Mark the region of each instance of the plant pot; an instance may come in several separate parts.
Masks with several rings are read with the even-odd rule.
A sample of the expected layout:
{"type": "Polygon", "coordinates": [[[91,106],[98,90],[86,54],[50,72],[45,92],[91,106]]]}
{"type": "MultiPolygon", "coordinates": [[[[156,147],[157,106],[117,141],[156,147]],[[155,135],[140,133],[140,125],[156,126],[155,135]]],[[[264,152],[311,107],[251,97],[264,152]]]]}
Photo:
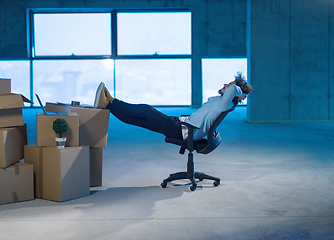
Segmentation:
{"type": "Polygon", "coordinates": [[[57,148],[64,148],[65,147],[66,137],[62,138],[56,137],[55,140],[56,140],[57,148]]]}

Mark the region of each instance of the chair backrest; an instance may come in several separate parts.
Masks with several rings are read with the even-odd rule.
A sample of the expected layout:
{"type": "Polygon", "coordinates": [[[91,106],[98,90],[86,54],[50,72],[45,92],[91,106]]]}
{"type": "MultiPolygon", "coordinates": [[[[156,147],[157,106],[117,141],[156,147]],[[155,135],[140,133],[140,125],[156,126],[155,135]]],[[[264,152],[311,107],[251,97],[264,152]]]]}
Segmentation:
{"type": "Polygon", "coordinates": [[[223,120],[229,112],[233,111],[236,108],[234,107],[230,109],[221,113],[218,117],[213,123],[210,128],[207,135],[207,139],[205,139],[205,144],[202,140],[199,140],[196,147],[195,147],[197,152],[203,154],[207,154],[214,150],[219,144],[220,144],[221,140],[220,134],[216,132],[216,130],[219,125],[223,120]],[[202,146],[202,147],[199,146],[203,145],[202,146]]]}
{"type": "Polygon", "coordinates": [[[196,152],[203,154],[207,154],[214,150],[220,143],[221,142],[221,138],[219,133],[216,133],[216,129],[229,112],[233,111],[236,108],[234,107],[230,109],[221,113],[218,117],[213,123],[209,129],[207,136],[207,138],[205,138],[198,140],[194,141],[191,148],[189,148],[189,138],[186,140],[176,138],[166,137],[165,140],[168,143],[170,143],[181,146],[180,153],[183,154],[186,148],[190,151],[196,150],[196,152]]]}

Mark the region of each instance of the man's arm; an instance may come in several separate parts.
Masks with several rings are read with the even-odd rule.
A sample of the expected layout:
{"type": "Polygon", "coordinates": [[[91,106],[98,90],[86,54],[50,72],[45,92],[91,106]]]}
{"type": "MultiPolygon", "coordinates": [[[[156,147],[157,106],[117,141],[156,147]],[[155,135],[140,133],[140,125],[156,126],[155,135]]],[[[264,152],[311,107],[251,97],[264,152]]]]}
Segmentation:
{"type": "Polygon", "coordinates": [[[220,98],[222,98],[221,101],[223,102],[230,103],[233,99],[235,97],[240,97],[242,95],[242,91],[240,87],[236,85],[232,84],[234,85],[231,85],[226,89],[224,95],[220,98]]]}

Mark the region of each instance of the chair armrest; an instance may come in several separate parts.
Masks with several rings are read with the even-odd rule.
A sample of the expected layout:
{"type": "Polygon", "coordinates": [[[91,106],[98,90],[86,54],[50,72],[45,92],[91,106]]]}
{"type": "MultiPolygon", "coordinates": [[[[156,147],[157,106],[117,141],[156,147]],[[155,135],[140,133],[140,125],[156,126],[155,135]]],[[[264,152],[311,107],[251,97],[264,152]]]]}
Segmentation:
{"type": "Polygon", "coordinates": [[[188,128],[195,129],[199,129],[199,128],[193,125],[186,122],[179,122],[178,124],[184,125],[188,127],[188,128]]]}
{"type": "Polygon", "coordinates": [[[186,122],[180,122],[180,124],[186,126],[188,128],[188,132],[187,145],[188,146],[187,149],[191,151],[195,150],[194,149],[194,145],[193,141],[194,137],[194,129],[199,129],[199,128],[193,125],[186,122]]]}
{"type": "Polygon", "coordinates": [[[186,147],[191,153],[194,149],[193,135],[194,129],[199,129],[199,128],[193,125],[186,122],[178,122],[175,124],[187,126],[188,130],[188,138],[185,140],[178,139],[166,137],[165,140],[166,142],[175,144],[181,146],[180,153],[183,154],[185,150],[186,147]]]}

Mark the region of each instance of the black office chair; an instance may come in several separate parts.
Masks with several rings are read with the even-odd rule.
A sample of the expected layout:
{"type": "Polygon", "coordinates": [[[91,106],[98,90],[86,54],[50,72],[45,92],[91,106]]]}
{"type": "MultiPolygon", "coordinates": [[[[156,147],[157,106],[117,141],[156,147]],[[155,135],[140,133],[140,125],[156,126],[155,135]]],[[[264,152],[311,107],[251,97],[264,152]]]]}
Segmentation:
{"type": "Polygon", "coordinates": [[[220,179],[216,177],[211,176],[201,172],[194,172],[193,152],[195,149],[197,153],[206,154],[210,153],[212,151],[220,144],[221,140],[220,134],[216,132],[216,129],[221,122],[226,116],[230,112],[234,110],[234,108],[233,108],[221,113],[211,126],[208,132],[207,137],[199,140],[193,141],[193,131],[198,128],[186,122],[179,123],[188,127],[188,138],[185,140],[174,138],[166,137],[165,140],[167,143],[171,143],[176,145],[181,146],[179,153],[184,154],[187,148],[188,152],[187,172],[181,172],[173,173],[161,183],[162,188],[167,188],[167,183],[176,180],[185,179],[189,179],[193,185],[190,188],[191,192],[195,190],[197,185],[196,180],[202,181],[204,179],[214,180],[213,186],[218,186],[220,183],[220,179]]]}

